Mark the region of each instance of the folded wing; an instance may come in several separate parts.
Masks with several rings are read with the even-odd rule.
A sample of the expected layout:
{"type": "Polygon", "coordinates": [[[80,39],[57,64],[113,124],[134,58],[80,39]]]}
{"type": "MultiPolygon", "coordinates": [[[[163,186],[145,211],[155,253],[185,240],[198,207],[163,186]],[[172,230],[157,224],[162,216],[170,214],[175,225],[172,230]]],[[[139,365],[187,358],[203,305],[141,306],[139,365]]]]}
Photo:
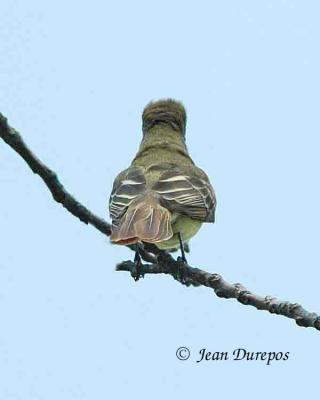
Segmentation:
{"type": "Polygon", "coordinates": [[[115,180],[113,186],[109,201],[109,208],[110,216],[114,224],[117,225],[120,221],[122,217],[127,210],[131,203],[139,196],[145,192],[146,188],[146,183],[143,171],[143,169],[138,167],[131,167],[126,170],[120,173],[115,180]]]}
{"type": "Polygon", "coordinates": [[[157,183],[151,188],[160,195],[161,203],[172,212],[179,213],[204,222],[214,222],[215,216],[216,199],[214,191],[205,173],[200,169],[193,166],[193,168],[180,168],[176,167],[163,173],[157,183]]]}

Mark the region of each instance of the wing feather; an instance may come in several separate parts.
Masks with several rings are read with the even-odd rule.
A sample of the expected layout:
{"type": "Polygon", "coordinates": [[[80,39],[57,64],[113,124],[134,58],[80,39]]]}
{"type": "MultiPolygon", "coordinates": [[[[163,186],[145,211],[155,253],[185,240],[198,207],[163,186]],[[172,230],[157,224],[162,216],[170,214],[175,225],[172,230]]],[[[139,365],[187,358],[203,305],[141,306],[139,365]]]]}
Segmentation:
{"type": "Polygon", "coordinates": [[[109,202],[109,208],[110,216],[114,224],[117,224],[132,202],[135,199],[145,191],[146,185],[143,169],[138,167],[131,167],[126,170],[120,173],[115,180],[114,183],[109,202]]]}
{"type": "Polygon", "coordinates": [[[151,188],[154,190],[160,195],[162,204],[168,208],[171,212],[175,212],[186,215],[194,219],[198,219],[204,222],[214,222],[216,199],[214,191],[210,183],[208,178],[204,172],[198,168],[194,167],[189,170],[177,167],[163,173],[156,184],[151,188]]]}

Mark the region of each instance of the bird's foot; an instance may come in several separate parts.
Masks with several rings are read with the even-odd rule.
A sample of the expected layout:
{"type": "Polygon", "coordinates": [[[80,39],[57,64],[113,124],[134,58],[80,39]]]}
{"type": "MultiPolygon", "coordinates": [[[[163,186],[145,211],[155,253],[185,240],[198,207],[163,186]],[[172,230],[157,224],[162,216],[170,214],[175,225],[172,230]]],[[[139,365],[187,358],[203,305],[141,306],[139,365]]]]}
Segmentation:
{"type": "Polygon", "coordinates": [[[188,265],[187,259],[186,258],[184,254],[182,256],[178,256],[177,258],[177,262],[182,263],[188,265]]]}
{"type": "Polygon", "coordinates": [[[174,278],[179,281],[183,284],[186,284],[186,279],[185,268],[188,264],[186,258],[181,256],[179,256],[178,258],[177,256],[176,268],[173,274],[174,278]]]}
{"type": "Polygon", "coordinates": [[[141,278],[144,278],[143,266],[141,260],[141,258],[138,251],[137,250],[135,256],[134,261],[134,265],[132,269],[131,270],[131,275],[135,281],[137,281],[141,278]]]}

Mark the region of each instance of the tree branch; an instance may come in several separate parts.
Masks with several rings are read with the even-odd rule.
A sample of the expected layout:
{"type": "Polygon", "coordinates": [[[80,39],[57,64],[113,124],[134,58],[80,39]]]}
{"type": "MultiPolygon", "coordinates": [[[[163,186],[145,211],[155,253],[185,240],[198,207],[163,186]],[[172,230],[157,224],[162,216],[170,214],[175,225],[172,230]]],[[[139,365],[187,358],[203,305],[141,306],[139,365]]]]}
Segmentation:
{"type": "Polygon", "coordinates": [[[80,219],[84,223],[93,225],[96,229],[109,236],[111,233],[111,228],[110,224],[95,215],[73,197],[64,187],[60,182],[55,172],[53,171],[38,159],[27,146],[18,132],[7,124],[7,119],[0,113],[0,137],[24,159],[34,173],[40,176],[50,191],[55,201],[62,204],[69,212],[80,219]]]}
{"type": "MultiPolygon", "coordinates": [[[[141,264],[142,274],[168,274],[172,276],[181,283],[188,286],[205,286],[213,289],[217,296],[223,298],[233,298],[245,305],[249,305],[253,306],[259,310],[264,310],[293,319],[294,319],[299,326],[310,327],[320,330],[320,315],[306,311],[302,306],[296,303],[291,303],[268,296],[264,297],[255,294],[249,291],[242,285],[238,283],[234,284],[227,283],[219,274],[214,274],[195,268],[176,260],[167,252],[158,249],[155,245],[145,243],[140,245],[140,252],[143,259],[151,264],[141,264]]],[[[64,187],[59,180],[55,172],[53,171],[37,158],[24,142],[22,138],[16,130],[9,126],[6,118],[0,113],[0,137],[23,158],[34,173],[40,176],[50,191],[55,201],[61,204],[72,214],[86,224],[90,224],[104,234],[110,237],[111,231],[111,225],[94,214],[73,197],[64,187]]],[[[135,265],[132,261],[126,261],[117,265],[116,271],[127,271],[132,273],[135,265]]]]}
{"type": "MultiPolygon", "coordinates": [[[[297,325],[305,327],[313,327],[320,331],[320,316],[315,313],[309,312],[300,305],[296,303],[292,303],[285,301],[281,301],[275,297],[267,296],[264,297],[253,293],[246,289],[242,284],[238,283],[232,284],[224,280],[219,274],[207,272],[197,268],[182,264],[179,266],[182,279],[178,277],[173,273],[177,268],[177,261],[173,260],[167,261],[165,263],[161,262],[150,264],[142,264],[142,274],[169,274],[181,283],[190,286],[205,286],[213,289],[215,293],[218,297],[230,299],[233,298],[245,305],[250,305],[259,310],[265,310],[275,314],[281,315],[295,320],[297,325]]],[[[135,264],[131,261],[125,261],[117,265],[116,271],[127,271],[132,272],[135,264]]]]}

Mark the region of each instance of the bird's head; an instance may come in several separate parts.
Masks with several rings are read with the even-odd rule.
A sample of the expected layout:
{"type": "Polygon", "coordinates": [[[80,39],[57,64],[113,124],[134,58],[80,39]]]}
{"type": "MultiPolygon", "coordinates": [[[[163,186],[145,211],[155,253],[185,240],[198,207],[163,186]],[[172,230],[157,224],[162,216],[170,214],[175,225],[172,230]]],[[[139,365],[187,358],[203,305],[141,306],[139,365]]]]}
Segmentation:
{"type": "Polygon", "coordinates": [[[167,125],[185,137],[186,123],[186,112],[184,107],[182,103],[172,99],[165,99],[152,102],[150,102],[145,108],[142,115],[143,129],[144,134],[148,131],[153,127],[157,125],[167,125]]]}

